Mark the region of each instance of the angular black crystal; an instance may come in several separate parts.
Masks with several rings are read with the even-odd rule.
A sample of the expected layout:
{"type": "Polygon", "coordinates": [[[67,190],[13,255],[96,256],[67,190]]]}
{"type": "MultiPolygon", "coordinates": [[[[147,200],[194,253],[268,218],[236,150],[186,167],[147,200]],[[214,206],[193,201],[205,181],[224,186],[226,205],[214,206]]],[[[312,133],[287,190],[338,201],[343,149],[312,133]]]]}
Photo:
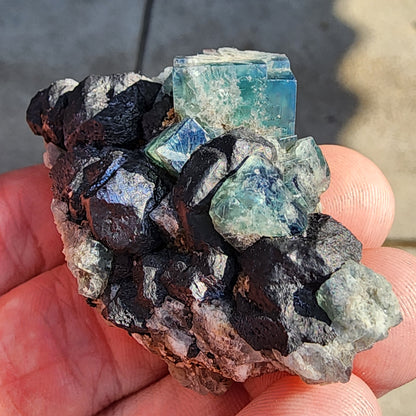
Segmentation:
{"type": "Polygon", "coordinates": [[[330,326],[331,322],[326,313],[319,306],[316,299],[316,292],[325,280],[348,260],[361,261],[361,245],[346,228],[327,215],[314,214],[309,217],[308,227],[305,234],[291,238],[263,238],[244,251],[239,258],[242,269],[240,280],[237,284],[239,295],[235,315],[232,322],[242,337],[257,350],[261,346],[259,332],[263,332],[262,337],[271,337],[276,344],[272,348],[277,349],[283,356],[295,351],[303,342],[325,345],[336,336],[330,326]],[[251,308],[256,318],[248,325],[244,322],[250,314],[246,312],[251,308]],[[250,328],[252,332],[245,332],[250,328]]]}

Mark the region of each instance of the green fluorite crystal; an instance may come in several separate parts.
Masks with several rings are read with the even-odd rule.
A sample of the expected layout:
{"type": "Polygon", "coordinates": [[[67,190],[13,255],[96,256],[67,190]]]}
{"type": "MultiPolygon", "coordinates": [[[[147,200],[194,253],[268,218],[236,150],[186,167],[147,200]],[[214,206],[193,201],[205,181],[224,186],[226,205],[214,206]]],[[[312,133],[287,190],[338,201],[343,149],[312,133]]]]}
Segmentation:
{"type": "Polygon", "coordinates": [[[191,117],[198,121],[213,138],[228,130],[239,127],[246,127],[267,138],[280,138],[294,134],[296,102],[296,81],[290,69],[289,61],[285,55],[259,52],[255,51],[241,51],[231,48],[221,48],[216,51],[206,51],[201,55],[175,58],[172,76],[174,103],[175,111],[183,117],[191,117]]]}
{"type": "Polygon", "coordinates": [[[345,263],[339,270],[333,273],[329,279],[324,282],[317,292],[316,296],[319,305],[328,315],[332,322],[331,326],[345,342],[351,342],[357,351],[368,348],[377,341],[387,337],[388,329],[400,323],[402,318],[398,301],[392,290],[390,283],[383,277],[363,265],[350,260],[345,263]]]}
{"type": "Polygon", "coordinates": [[[330,181],[330,175],[329,168],[320,148],[312,137],[308,137],[297,140],[283,157],[284,182],[307,212],[311,213],[315,211],[321,194],[328,188],[330,181]]]}
{"type": "Polygon", "coordinates": [[[242,250],[249,246],[263,236],[289,236],[300,232],[307,226],[307,215],[298,204],[295,197],[283,182],[281,172],[267,160],[257,154],[247,158],[234,175],[225,180],[212,199],[209,212],[215,229],[236,248],[242,250]]]}
{"type": "Polygon", "coordinates": [[[272,237],[278,237],[295,235],[303,231],[307,224],[307,215],[314,212],[319,211],[319,199],[322,192],[326,190],[329,184],[330,174],[328,166],[322,153],[312,137],[307,137],[293,142],[293,138],[288,138],[287,143],[290,147],[286,150],[280,146],[276,146],[277,153],[277,159],[272,161],[258,155],[251,156],[240,166],[235,174],[227,179],[217,191],[212,200],[209,213],[215,228],[223,237],[235,247],[241,251],[263,236],[272,237]]]}

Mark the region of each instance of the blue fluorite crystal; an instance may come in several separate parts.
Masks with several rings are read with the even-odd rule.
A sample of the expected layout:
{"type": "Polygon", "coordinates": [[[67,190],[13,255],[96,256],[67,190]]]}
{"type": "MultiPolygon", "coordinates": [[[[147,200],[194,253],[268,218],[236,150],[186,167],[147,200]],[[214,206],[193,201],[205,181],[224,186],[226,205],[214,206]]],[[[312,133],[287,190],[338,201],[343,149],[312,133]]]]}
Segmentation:
{"type": "Polygon", "coordinates": [[[231,48],[221,48],[216,51],[207,51],[203,54],[192,56],[175,58],[172,76],[174,103],[175,111],[183,117],[191,117],[198,121],[213,137],[219,135],[228,130],[242,126],[250,129],[267,138],[278,138],[294,135],[296,102],[296,81],[290,69],[289,61],[285,55],[250,51],[241,51],[231,48]]]}
{"type": "Polygon", "coordinates": [[[247,158],[234,175],[225,180],[212,199],[209,212],[215,229],[229,242],[237,249],[242,250],[248,247],[263,236],[290,236],[304,230],[307,224],[307,215],[297,202],[295,197],[285,185],[280,171],[267,160],[257,154],[247,158]]]}
{"type": "Polygon", "coordinates": [[[187,161],[192,153],[201,145],[209,141],[210,139],[202,127],[194,120],[190,118],[186,118],[179,123],[172,126],[166,129],[158,136],[150,142],[146,149],[146,154],[155,162],[166,169],[176,177],[181,171],[183,166],[187,161]]]}

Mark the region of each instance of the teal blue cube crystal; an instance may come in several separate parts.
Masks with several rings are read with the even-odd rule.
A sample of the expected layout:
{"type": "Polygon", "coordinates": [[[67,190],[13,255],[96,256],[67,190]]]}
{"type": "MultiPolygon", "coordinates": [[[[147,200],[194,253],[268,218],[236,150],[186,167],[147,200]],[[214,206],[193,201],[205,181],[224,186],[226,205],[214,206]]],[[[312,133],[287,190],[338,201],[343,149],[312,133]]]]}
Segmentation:
{"type": "Polygon", "coordinates": [[[267,138],[275,139],[293,135],[295,128],[296,98],[296,81],[290,69],[289,61],[285,55],[250,51],[241,51],[231,48],[221,48],[215,51],[206,51],[201,55],[175,58],[172,75],[174,104],[175,110],[180,116],[194,118],[213,137],[237,127],[244,127],[250,129],[267,138]]]}
{"type": "Polygon", "coordinates": [[[307,226],[307,213],[298,203],[296,198],[284,183],[281,171],[266,159],[258,155],[252,155],[241,165],[234,175],[226,179],[214,195],[211,202],[209,213],[215,228],[229,243],[239,250],[243,250],[252,244],[263,236],[274,237],[290,236],[302,232],[307,226]]]}
{"type": "Polygon", "coordinates": [[[193,153],[199,146],[208,142],[210,138],[201,126],[194,120],[190,118],[186,118],[180,122],[166,129],[149,143],[145,150],[147,156],[160,166],[164,168],[175,177],[180,173],[184,165],[193,153]]]}

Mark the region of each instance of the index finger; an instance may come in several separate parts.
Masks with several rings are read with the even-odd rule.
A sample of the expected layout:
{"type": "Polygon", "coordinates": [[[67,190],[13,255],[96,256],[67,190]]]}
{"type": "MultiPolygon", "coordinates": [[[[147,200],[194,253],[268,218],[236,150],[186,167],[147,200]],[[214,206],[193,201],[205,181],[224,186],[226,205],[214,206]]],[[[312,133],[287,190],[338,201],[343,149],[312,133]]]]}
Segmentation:
{"type": "Polygon", "coordinates": [[[387,180],[379,168],[366,157],[351,149],[335,145],[325,145],[321,148],[330,168],[331,174],[331,182],[329,188],[321,197],[323,212],[330,215],[347,227],[363,244],[364,248],[381,247],[391,228],[394,217],[395,205],[393,192],[387,180]]]}

